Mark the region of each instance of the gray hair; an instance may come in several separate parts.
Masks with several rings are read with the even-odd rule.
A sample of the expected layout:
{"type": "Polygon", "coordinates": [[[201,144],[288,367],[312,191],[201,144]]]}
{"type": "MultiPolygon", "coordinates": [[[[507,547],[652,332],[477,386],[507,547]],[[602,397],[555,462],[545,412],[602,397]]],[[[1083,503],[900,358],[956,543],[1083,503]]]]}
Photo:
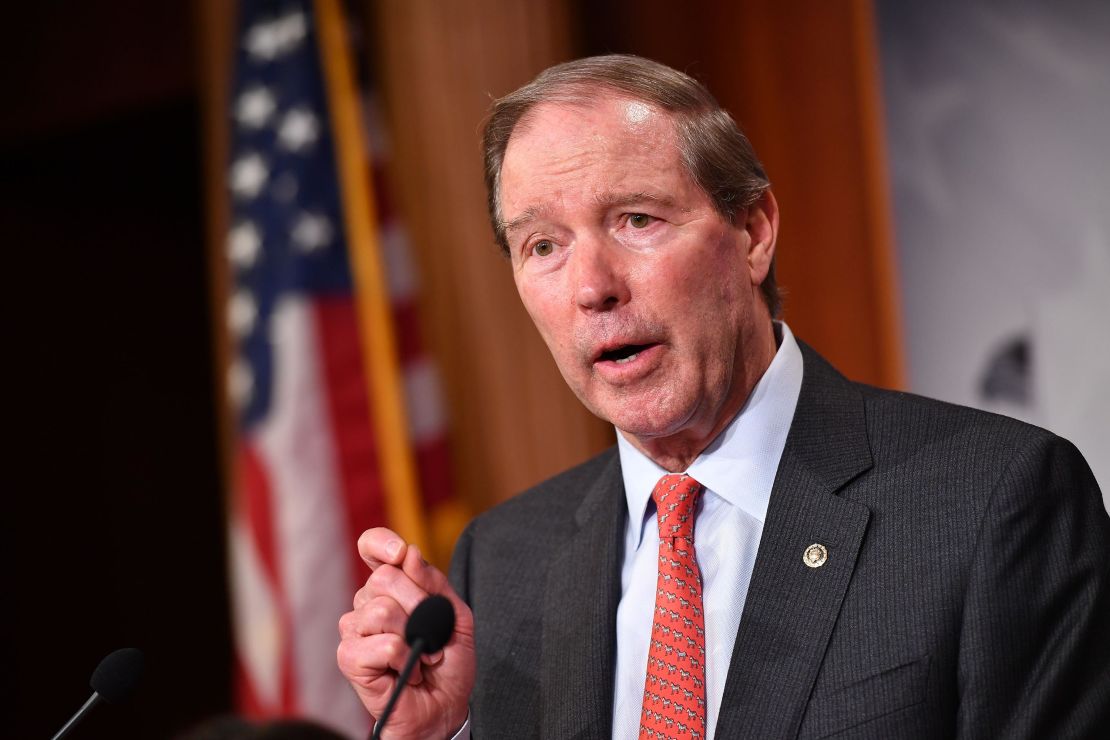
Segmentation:
{"type": "MultiPolygon", "coordinates": [[[[500,176],[504,156],[513,131],[539,103],[581,104],[594,98],[600,90],[611,90],[667,111],[674,122],[680,153],[690,176],[709,197],[721,216],[732,222],[738,212],[759,200],[771,185],[748,139],[703,85],[687,75],[662,64],[634,55],[606,55],[575,60],[548,68],[529,83],[493,103],[483,131],[483,150],[489,214],[497,243],[505,254],[509,252],[500,209],[500,176]]],[[[781,300],[772,263],[760,290],[772,316],[780,314],[781,300]]]]}

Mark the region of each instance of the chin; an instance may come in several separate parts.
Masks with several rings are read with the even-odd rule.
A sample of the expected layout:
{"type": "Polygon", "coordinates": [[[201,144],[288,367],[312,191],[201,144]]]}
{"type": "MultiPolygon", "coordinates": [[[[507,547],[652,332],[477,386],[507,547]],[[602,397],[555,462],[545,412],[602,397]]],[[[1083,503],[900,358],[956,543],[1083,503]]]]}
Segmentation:
{"type": "Polygon", "coordinates": [[[634,401],[619,402],[608,404],[608,410],[612,413],[604,413],[595,410],[595,414],[611,423],[619,430],[643,439],[665,437],[681,432],[692,415],[684,409],[678,410],[661,406],[649,400],[638,402],[647,408],[636,410],[628,408],[634,401]]]}

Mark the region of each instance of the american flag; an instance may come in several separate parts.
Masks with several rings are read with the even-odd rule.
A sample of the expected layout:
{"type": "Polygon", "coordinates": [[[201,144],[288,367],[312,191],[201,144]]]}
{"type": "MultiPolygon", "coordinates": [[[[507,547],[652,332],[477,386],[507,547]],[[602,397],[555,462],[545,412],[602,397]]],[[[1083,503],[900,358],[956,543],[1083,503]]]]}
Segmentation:
{"type": "MultiPolygon", "coordinates": [[[[232,276],[227,318],[235,352],[226,384],[238,419],[230,525],[231,579],[239,709],[253,717],[307,716],[354,736],[365,735],[370,720],[336,668],[337,620],[368,573],[353,546],[365,528],[390,523],[371,396],[366,378],[378,359],[365,356],[366,322],[359,312],[359,283],[353,276],[336,154],[351,155],[332,128],[316,18],[308,0],[242,1],[233,92],[229,185],[232,220],[226,246],[232,276]]],[[[367,172],[367,181],[377,181],[377,234],[390,284],[390,301],[404,386],[394,391],[408,394],[411,450],[420,467],[425,511],[432,512],[450,501],[445,427],[435,370],[421,349],[415,315],[415,282],[403,230],[385,200],[380,157],[367,172]]]]}

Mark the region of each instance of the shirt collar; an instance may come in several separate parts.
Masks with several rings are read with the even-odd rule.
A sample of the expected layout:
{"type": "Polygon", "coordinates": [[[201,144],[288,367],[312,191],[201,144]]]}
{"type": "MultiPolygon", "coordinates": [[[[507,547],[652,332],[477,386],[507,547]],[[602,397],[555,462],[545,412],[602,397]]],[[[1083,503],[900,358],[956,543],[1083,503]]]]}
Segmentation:
{"type": "MultiPolygon", "coordinates": [[[[753,389],[741,410],[719,435],[694,461],[686,471],[710,491],[760,521],[764,522],[774,480],[801,389],[803,366],[801,351],[788,326],[782,322],[775,322],[776,333],[781,335],[777,352],[770,365],[753,389]]],[[[637,449],[618,432],[618,449],[629,512],[629,522],[635,542],[640,542],[651,493],[657,481],[668,472],[637,449]]]]}

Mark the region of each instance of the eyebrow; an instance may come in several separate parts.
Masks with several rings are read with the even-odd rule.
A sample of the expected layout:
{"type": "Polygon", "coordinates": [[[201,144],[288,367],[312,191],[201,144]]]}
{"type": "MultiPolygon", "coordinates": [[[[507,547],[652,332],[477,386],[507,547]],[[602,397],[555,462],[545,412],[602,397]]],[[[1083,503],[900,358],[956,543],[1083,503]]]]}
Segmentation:
{"type": "MultiPolygon", "coordinates": [[[[665,207],[673,208],[677,207],[675,200],[670,196],[641,191],[630,193],[602,193],[594,197],[594,202],[603,208],[624,207],[642,203],[652,203],[665,207]]],[[[502,233],[506,235],[515,230],[540,217],[544,209],[538,206],[532,206],[527,208],[519,215],[509,221],[502,221],[498,224],[502,233]]],[[[690,209],[679,209],[684,213],[690,209]]]]}
{"type": "Polygon", "coordinates": [[[502,234],[507,234],[512,231],[517,229],[529,222],[535,220],[539,215],[541,208],[534,206],[525,209],[519,216],[507,222],[501,221],[499,224],[502,234]]]}
{"type": "Polygon", "coordinates": [[[596,196],[594,200],[599,205],[605,207],[618,207],[629,206],[641,203],[651,203],[666,207],[675,208],[676,204],[673,198],[667,195],[657,194],[644,191],[639,191],[632,193],[603,193],[596,196]]]}

